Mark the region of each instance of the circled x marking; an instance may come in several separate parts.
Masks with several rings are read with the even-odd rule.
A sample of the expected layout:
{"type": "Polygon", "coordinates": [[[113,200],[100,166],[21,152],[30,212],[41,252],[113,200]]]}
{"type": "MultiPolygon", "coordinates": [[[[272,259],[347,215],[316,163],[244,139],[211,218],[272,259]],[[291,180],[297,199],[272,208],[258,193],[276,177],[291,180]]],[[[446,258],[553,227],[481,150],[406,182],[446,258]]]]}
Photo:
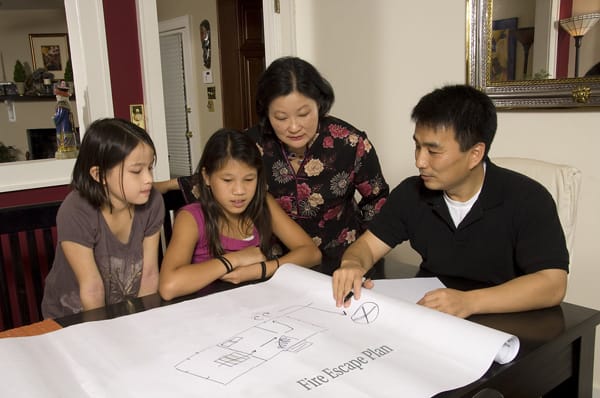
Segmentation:
{"type": "Polygon", "coordinates": [[[351,318],[355,323],[368,324],[374,322],[378,316],[379,312],[379,308],[377,304],[373,302],[365,302],[358,307],[352,315],[351,318]]]}

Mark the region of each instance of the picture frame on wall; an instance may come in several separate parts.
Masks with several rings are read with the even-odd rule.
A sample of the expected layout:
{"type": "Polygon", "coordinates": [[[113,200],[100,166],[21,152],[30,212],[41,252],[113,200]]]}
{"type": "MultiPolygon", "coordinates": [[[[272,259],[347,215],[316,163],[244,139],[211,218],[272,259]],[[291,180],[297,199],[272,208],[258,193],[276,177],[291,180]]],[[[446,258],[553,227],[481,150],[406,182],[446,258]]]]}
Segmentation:
{"type": "Polygon", "coordinates": [[[518,18],[511,18],[501,19],[492,21],[490,76],[490,81],[502,82],[515,80],[516,43],[516,31],[518,24],[518,18]]]}
{"type": "Polygon", "coordinates": [[[56,80],[64,79],[64,74],[67,63],[70,57],[70,53],[68,37],[67,33],[52,33],[48,34],[29,34],[30,43],[32,58],[32,67],[34,71],[39,68],[44,68],[49,72],[53,74],[56,80]]]}

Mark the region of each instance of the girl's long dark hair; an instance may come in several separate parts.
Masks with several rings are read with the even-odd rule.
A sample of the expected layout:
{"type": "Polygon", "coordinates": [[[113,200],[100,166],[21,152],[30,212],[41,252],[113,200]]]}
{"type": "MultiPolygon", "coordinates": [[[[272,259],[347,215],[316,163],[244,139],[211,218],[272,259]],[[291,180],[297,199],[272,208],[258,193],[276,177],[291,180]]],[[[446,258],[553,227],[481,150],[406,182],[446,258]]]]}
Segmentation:
{"type": "Polygon", "coordinates": [[[225,254],[220,239],[220,222],[226,218],[221,206],[215,199],[209,186],[204,183],[202,176],[202,170],[209,176],[223,167],[228,160],[233,159],[244,163],[257,170],[257,188],[254,196],[247,207],[241,215],[242,221],[250,219],[260,234],[260,250],[268,256],[272,233],[271,214],[268,208],[266,197],[267,193],[267,185],[261,155],[255,143],[247,134],[227,129],[220,129],[213,134],[207,142],[195,173],[193,183],[198,186],[200,194],[198,200],[202,206],[205,219],[205,230],[209,253],[214,257],[225,254]]]}

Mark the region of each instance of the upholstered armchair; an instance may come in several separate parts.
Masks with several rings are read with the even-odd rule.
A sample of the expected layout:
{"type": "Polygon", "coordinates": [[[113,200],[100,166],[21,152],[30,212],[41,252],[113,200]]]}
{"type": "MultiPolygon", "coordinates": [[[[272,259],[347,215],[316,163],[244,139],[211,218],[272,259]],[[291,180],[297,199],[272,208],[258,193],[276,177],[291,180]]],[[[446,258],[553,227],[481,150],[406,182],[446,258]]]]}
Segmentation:
{"type": "Polygon", "coordinates": [[[551,163],[534,159],[507,157],[491,158],[493,163],[499,166],[516,171],[529,177],[537,181],[546,187],[556,202],[558,213],[565,235],[567,247],[572,260],[572,249],[574,238],[575,226],[581,180],[581,171],[571,166],[551,163]]]}

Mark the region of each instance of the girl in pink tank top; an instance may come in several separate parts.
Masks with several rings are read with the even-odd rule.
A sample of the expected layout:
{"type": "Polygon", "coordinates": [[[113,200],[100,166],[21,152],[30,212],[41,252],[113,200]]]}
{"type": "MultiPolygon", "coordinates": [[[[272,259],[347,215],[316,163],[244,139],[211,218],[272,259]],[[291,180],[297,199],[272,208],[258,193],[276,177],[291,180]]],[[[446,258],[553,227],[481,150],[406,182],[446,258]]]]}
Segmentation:
{"type": "Polygon", "coordinates": [[[173,233],[164,257],[160,273],[159,293],[167,300],[194,292],[219,279],[233,283],[264,279],[273,275],[281,263],[292,263],[308,267],[318,264],[321,259],[321,253],[312,240],[280,207],[268,193],[260,152],[250,137],[246,134],[232,130],[222,129],[215,132],[207,142],[194,176],[199,192],[199,200],[182,208],[175,218],[173,233]],[[271,239],[274,234],[289,250],[285,255],[279,257],[271,253],[271,239]]]}

